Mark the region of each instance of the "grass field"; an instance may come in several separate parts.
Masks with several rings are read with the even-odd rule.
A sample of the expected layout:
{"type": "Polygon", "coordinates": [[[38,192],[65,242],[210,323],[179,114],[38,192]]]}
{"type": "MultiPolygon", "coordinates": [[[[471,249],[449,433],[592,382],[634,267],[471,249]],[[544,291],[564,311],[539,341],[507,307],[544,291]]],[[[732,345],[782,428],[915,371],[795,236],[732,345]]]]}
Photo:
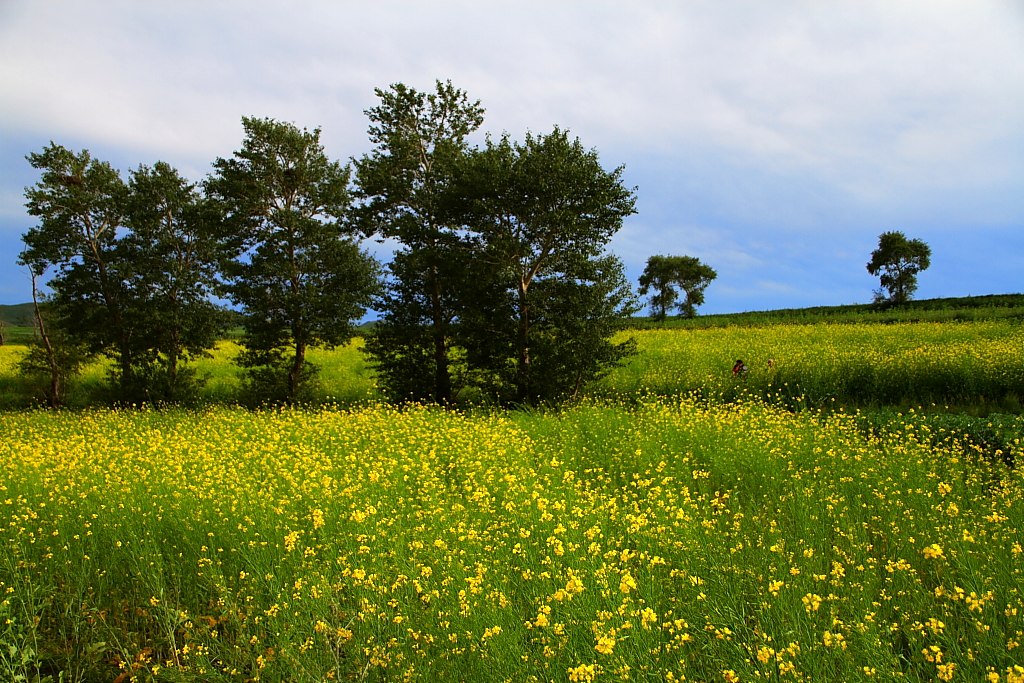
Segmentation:
{"type": "MultiPolygon", "coordinates": [[[[0,410],[0,681],[707,681],[1024,681],[1024,475],[1024,417],[991,411],[1020,409],[1021,325],[1004,318],[996,321],[797,325],[636,332],[641,354],[588,389],[589,397],[557,411],[446,411],[416,406],[400,409],[377,404],[373,376],[355,344],[314,358],[324,368],[321,405],[253,411],[231,406],[242,391],[227,342],[199,367],[208,378],[203,403],[192,409],[0,410]],[[736,357],[752,367],[745,379],[730,376],[736,357]]],[[[0,384],[9,406],[26,388],[14,374],[19,347],[0,347],[0,384]]],[[[96,364],[73,389],[81,406],[88,403],[105,370],[96,364]]]]}
{"type": "Polygon", "coordinates": [[[1024,483],[1019,472],[973,456],[966,445],[937,449],[917,430],[866,437],[852,415],[793,413],[755,402],[716,406],[679,398],[626,407],[583,404],[556,415],[523,413],[462,415],[415,407],[305,410],[97,411],[75,415],[23,411],[0,415],[3,434],[0,576],[0,678],[108,680],[128,671],[139,680],[467,680],[691,680],[1014,680],[1024,637],[1024,483]]]}
{"type": "MultiPolygon", "coordinates": [[[[877,324],[785,324],[697,329],[628,330],[619,334],[636,338],[640,353],[585,390],[589,396],[623,399],[698,393],[712,400],[731,400],[743,395],[792,406],[898,406],[904,408],[934,405],[981,413],[996,412],[1020,413],[1024,387],[1024,324],[1008,319],[972,321],[877,324]],[[745,360],[751,370],[740,382],[731,376],[731,367],[737,358],[745,360]]],[[[309,358],[321,368],[318,402],[358,405],[379,399],[374,378],[358,338],[350,344],[331,351],[313,350],[309,358]]],[[[197,362],[198,373],[208,380],[199,400],[206,403],[246,403],[239,371],[230,361],[239,350],[235,342],[222,342],[209,358],[197,362]]],[[[34,392],[16,374],[16,361],[25,351],[21,345],[0,346],[0,408],[31,406],[34,392]]],[[[97,362],[72,384],[68,403],[76,408],[99,403],[105,366],[97,362]]]]}

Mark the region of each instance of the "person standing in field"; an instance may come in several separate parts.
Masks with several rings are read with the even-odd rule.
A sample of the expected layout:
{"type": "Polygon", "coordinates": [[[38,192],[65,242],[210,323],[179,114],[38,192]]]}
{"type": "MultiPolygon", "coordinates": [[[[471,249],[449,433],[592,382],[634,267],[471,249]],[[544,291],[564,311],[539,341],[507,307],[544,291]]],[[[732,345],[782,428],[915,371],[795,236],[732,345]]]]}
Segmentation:
{"type": "Polygon", "coordinates": [[[748,368],[742,359],[737,359],[732,369],[732,373],[734,377],[746,377],[747,373],[749,369],[748,368]]]}

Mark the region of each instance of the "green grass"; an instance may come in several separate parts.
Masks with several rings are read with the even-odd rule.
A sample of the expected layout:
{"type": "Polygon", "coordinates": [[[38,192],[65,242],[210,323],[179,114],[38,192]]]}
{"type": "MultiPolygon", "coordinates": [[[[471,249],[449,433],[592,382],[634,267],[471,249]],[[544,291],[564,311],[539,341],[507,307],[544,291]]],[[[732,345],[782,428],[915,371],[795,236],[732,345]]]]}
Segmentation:
{"type": "Polygon", "coordinates": [[[629,321],[628,326],[638,329],[669,329],[673,328],[698,329],[745,326],[756,327],[783,324],[866,323],[886,324],[897,322],[949,322],[995,320],[1024,320],[1024,294],[1000,294],[983,296],[913,300],[899,307],[870,304],[855,304],[721,314],[699,315],[693,318],[670,317],[664,321],[657,321],[650,318],[635,318],[629,321]]]}
{"type": "Polygon", "coordinates": [[[0,681],[150,681],[627,681],[832,680],[850,681],[1019,680],[1024,627],[1024,478],[1019,467],[1024,436],[1020,407],[1022,327],[1010,316],[963,321],[784,323],[634,331],[641,353],[588,389],[588,398],[553,411],[445,411],[417,406],[400,409],[377,404],[374,377],[356,343],[310,357],[322,370],[316,405],[250,411],[232,405],[246,400],[230,340],[196,365],[206,384],[197,407],[130,410],[84,409],[100,396],[106,365],[95,363],[72,386],[72,411],[27,410],[31,389],[14,371],[23,346],[0,346],[0,502],[0,681]],[[742,380],[729,372],[736,357],[752,368],[742,380]]]}
{"type": "Polygon", "coordinates": [[[460,414],[416,407],[250,411],[221,407],[192,411],[11,412],[0,415],[0,677],[75,681],[112,680],[126,670],[142,680],[196,681],[295,680],[524,680],[894,680],[982,680],[1017,664],[1024,631],[1023,565],[1024,483],[1019,472],[936,443],[918,428],[867,433],[854,415],[793,413],[755,401],[716,406],[690,399],[661,399],[627,407],[588,402],[557,413],[460,414]]]}
{"type": "MultiPolygon", "coordinates": [[[[933,407],[983,415],[995,412],[1020,413],[1024,386],[1024,326],[1014,321],[1002,319],[981,321],[895,323],[884,325],[855,323],[785,324],[699,329],[632,330],[619,333],[636,337],[639,354],[584,390],[591,396],[635,401],[651,394],[667,396],[697,393],[712,401],[730,401],[745,395],[792,407],[933,407]],[[739,380],[730,371],[737,357],[746,361],[751,371],[739,380]]],[[[374,374],[361,350],[362,341],[359,337],[350,344],[331,351],[313,350],[309,359],[321,369],[313,403],[365,404],[378,398],[374,374]]],[[[249,403],[239,369],[232,362],[239,346],[227,340],[195,366],[205,385],[199,395],[199,403],[249,403]]],[[[38,399],[24,380],[16,377],[15,362],[25,348],[11,345],[0,348],[0,386],[5,387],[0,407],[23,407],[38,399]]],[[[102,402],[105,362],[92,365],[70,385],[69,405],[76,408],[102,402]]]]}

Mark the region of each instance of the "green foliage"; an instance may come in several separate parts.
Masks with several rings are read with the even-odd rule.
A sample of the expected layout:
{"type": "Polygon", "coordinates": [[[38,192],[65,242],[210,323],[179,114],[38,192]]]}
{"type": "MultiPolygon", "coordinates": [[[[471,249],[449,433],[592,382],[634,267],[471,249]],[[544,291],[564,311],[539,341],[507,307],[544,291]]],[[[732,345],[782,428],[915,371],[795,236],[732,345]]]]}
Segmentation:
{"type": "Polygon", "coordinates": [[[28,211],[41,222],[23,236],[25,247],[19,258],[36,279],[54,270],[49,286],[53,293],[47,305],[53,314],[48,326],[56,338],[76,348],[54,351],[72,358],[79,354],[78,346],[91,353],[103,353],[116,361],[111,371],[113,402],[177,401],[195,394],[195,377],[182,366],[214,344],[223,327],[219,310],[210,301],[215,274],[208,216],[193,185],[185,182],[175,170],[161,161],[152,168],[140,166],[126,184],[110,165],[93,159],[87,151],[76,154],[52,143],[40,153],[28,156],[32,165],[43,172],[40,181],[26,192],[28,211]]]}
{"type": "Polygon", "coordinates": [[[881,290],[875,294],[876,302],[884,301],[894,305],[900,305],[910,300],[917,287],[917,274],[930,266],[931,248],[921,239],[908,239],[901,231],[889,231],[880,235],[878,248],[872,252],[867,268],[869,273],[880,277],[881,290]]]}
{"type": "Polygon", "coordinates": [[[655,313],[655,320],[665,320],[669,309],[677,306],[684,317],[691,318],[696,315],[696,307],[704,303],[704,290],[718,276],[716,271],[692,256],[673,256],[656,255],[649,257],[644,271],[639,278],[640,296],[652,291],[649,302],[655,313]],[[679,293],[676,286],[686,295],[682,302],[677,303],[679,293]]]}
{"type": "Polygon", "coordinates": [[[1024,294],[1004,294],[968,297],[913,300],[898,308],[868,304],[828,306],[721,314],[708,314],[692,319],[674,319],[659,323],[652,318],[634,317],[627,321],[627,326],[634,329],[658,329],[675,328],[692,330],[731,327],[763,327],[781,324],[810,325],[844,323],[881,324],[921,322],[955,322],[1001,320],[1024,320],[1024,294]]]}
{"type": "Polygon", "coordinates": [[[305,360],[308,348],[321,345],[330,347],[344,343],[354,335],[353,322],[363,314],[377,285],[377,264],[360,249],[345,221],[349,207],[349,168],[328,159],[319,141],[320,130],[300,130],[293,125],[266,119],[244,118],[245,140],[232,159],[218,159],[215,163],[216,174],[207,183],[207,192],[219,208],[227,231],[221,241],[230,248],[224,267],[228,282],[227,293],[242,311],[245,332],[242,341],[247,350],[238,360],[251,371],[255,387],[278,393],[273,399],[290,401],[300,400],[316,369],[305,360]],[[270,376],[279,372],[280,382],[270,376]]]}
{"type": "Polygon", "coordinates": [[[37,400],[50,407],[59,407],[66,404],[71,380],[76,377],[87,364],[93,361],[94,354],[90,354],[86,348],[72,339],[67,338],[59,329],[51,333],[50,340],[52,345],[49,349],[38,339],[29,345],[27,351],[18,364],[19,374],[24,377],[33,396],[37,400]]]}
{"type": "Polygon", "coordinates": [[[383,298],[381,326],[372,333],[367,348],[372,354],[386,392],[395,398],[428,398],[443,405],[452,402],[451,340],[459,287],[451,278],[465,248],[451,206],[454,199],[450,189],[455,169],[467,150],[466,138],[483,123],[483,107],[449,82],[436,81],[434,93],[421,92],[400,83],[375,91],[381,103],[366,112],[370,121],[369,136],[374,149],[355,162],[358,204],[354,219],[365,234],[377,234],[399,240],[405,251],[392,265],[383,298]]]}
{"type": "Polygon", "coordinates": [[[530,403],[555,401],[578,392],[582,386],[620,360],[627,346],[613,346],[607,338],[618,320],[634,311],[632,297],[619,260],[603,254],[608,242],[635,208],[635,193],[622,185],[622,167],[605,172],[595,150],[588,150],[558,127],[547,135],[528,134],[524,143],[514,143],[506,136],[469,155],[461,180],[466,190],[468,231],[475,246],[471,256],[479,260],[469,287],[462,296],[461,344],[472,367],[495,378],[495,387],[506,387],[497,397],[504,402],[530,403]]]}

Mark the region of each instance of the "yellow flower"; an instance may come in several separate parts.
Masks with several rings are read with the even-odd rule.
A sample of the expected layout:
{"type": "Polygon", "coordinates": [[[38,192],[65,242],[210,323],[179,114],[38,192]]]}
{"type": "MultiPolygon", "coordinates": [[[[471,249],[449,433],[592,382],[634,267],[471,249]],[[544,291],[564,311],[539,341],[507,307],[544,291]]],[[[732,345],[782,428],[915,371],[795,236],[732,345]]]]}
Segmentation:
{"type": "Polygon", "coordinates": [[[821,596],[811,593],[807,593],[802,599],[803,604],[805,605],[805,609],[809,612],[813,611],[817,611],[820,607],[822,600],[821,596]]]}
{"type": "Polygon", "coordinates": [[[944,553],[942,548],[938,543],[934,543],[925,547],[922,552],[926,559],[939,559],[944,557],[944,553]]]}
{"type": "Polygon", "coordinates": [[[596,679],[597,673],[596,666],[592,664],[582,664],[577,667],[568,669],[568,675],[570,683],[591,683],[596,679]]]}
{"type": "Polygon", "coordinates": [[[628,593],[637,588],[637,585],[635,581],[628,570],[622,574],[620,581],[619,590],[623,593],[628,593]]]}
{"type": "Polygon", "coordinates": [[[610,655],[612,652],[616,643],[614,635],[610,634],[606,634],[598,637],[595,649],[598,653],[605,655],[610,655]]]}

